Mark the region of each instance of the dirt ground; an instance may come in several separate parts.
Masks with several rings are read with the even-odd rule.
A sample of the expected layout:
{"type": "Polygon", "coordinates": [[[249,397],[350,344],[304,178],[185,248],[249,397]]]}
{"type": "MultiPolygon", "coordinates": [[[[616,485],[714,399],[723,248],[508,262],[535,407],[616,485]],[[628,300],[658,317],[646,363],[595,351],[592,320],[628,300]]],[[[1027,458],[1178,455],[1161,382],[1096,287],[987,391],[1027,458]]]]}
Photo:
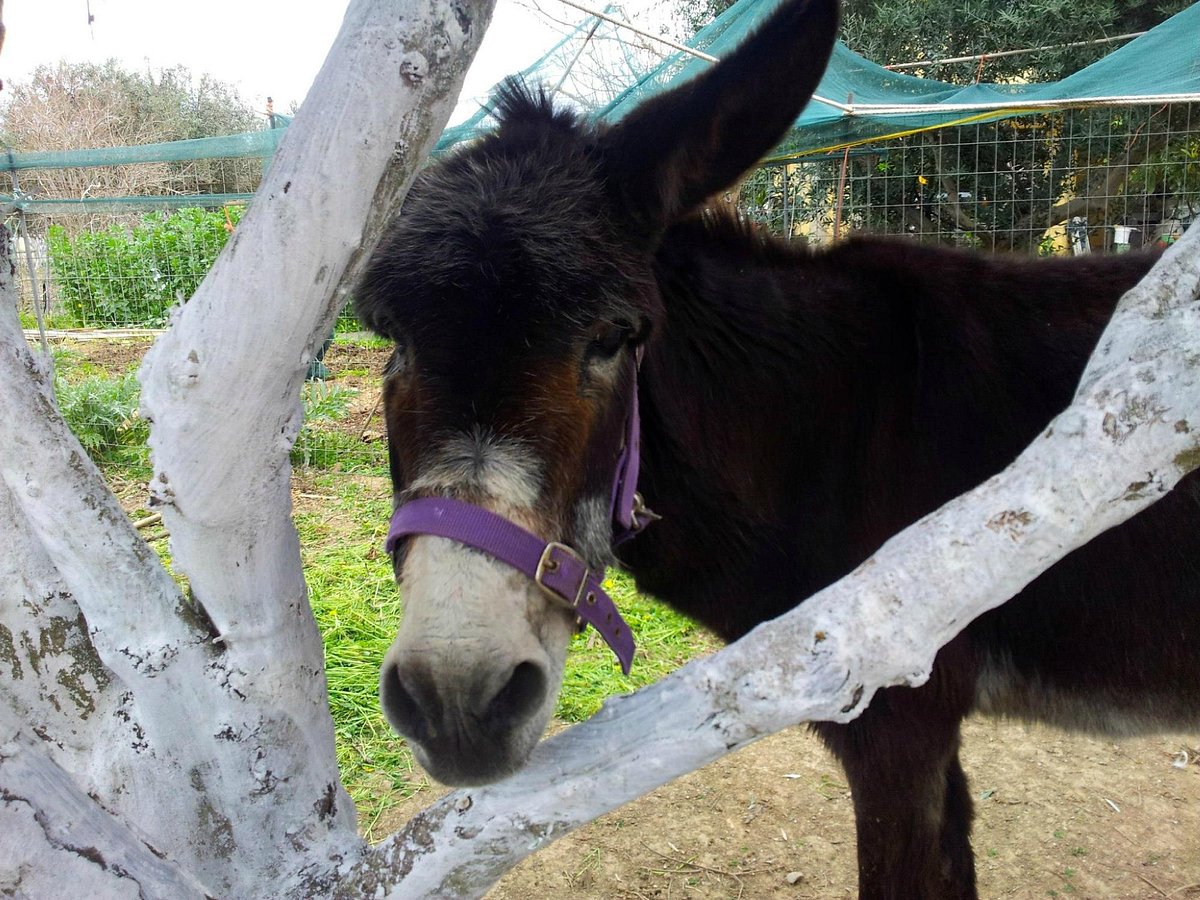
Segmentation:
{"type": "MultiPolygon", "coordinates": [[[[816,739],[800,728],[767,739],[681,779],[557,841],[516,868],[488,895],[495,900],[535,900],[562,895],[581,900],[703,898],[829,898],[855,895],[855,849],[851,805],[839,766],[816,739]]],[[[966,724],[963,757],[978,811],[974,835],[980,890],[983,897],[1200,898],[1200,733],[1113,742],[1042,727],[975,719],[966,724]]],[[[340,427],[375,440],[383,431],[376,405],[379,375],[389,353],[337,344],[325,358],[338,384],[361,389],[340,427]]],[[[75,347],[93,362],[116,374],[135,365],[148,345],[145,341],[97,341],[75,347]]],[[[376,833],[388,834],[441,792],[432,784],[389,814],[376,833]]]]}
{"type": "MultiPolygon", "coordinates": [[[[562,896],[580,900],[702,898],[709,900],[855,897],[855,845],[851,805],[838,763],[806,729],[793,729],[764,740],[685,777],[578,830],[524,861],[487,895],[492,900],[526,900],[562,896]]],[[[973,838],[982,897],[1175,898],[1200,897],[1200,734],[1112,742],[1043,728],[980,718],[966,724],[963,757],[978,811],[973,838]]],[[[380,833],[389,833],[442,792],[433,785],[393,811],[380,833]]]]}
{"type": "MultiPolygon", "coordinates": [[[[379,347],[364,347],[342,342],[332,344],[324,358],[338,384],[358,388],[376,388],[384,365],[390,353],[390,349],[379,347]]],[[[121,374],[130,370],[139,363],[153,341],[153,336],[109,339],[98,332],[94,339],[74,339],[61,342],[63,346],[97,366],[113,374],[121,374]]]]}

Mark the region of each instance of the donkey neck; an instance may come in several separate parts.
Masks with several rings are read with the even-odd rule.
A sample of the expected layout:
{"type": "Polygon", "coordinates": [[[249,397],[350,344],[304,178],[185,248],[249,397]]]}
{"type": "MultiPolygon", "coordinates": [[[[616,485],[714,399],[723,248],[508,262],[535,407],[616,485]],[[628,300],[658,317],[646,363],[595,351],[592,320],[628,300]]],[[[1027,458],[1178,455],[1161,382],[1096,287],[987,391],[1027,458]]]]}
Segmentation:
{"type": "Polygon", "coordinates": [[[643,370],[643,490],[651,506],[666,517],[620,553],[643,587],[732,639],[766,615],[781,613],[810,591],[848,570],[855,554],[841,549],[854,526],[841,499],[853,479],[854,460],[846,452],[858,423],[846,417],[842,406],[879,393],[866,390],[872,368],[855,365],[873,354],[875,319],[850,310],[862,294],[826,274],[818,258],[762,240],[735,223],[693,220],[675,227],[665,238],[655,268],[668,317],[648,350],[643,370]]]}
{"type": "Polygon", "coordinates": [[[1054,262],[993,258],[895,240],[863,239],[820,252],[758,235],[736,222],[718,217],[679,224],[666,235],[655,268],[668,318],[648,351],[643,372],[643,480],[647,501],[666,518],[621,554],[643,586],[729,638],[784,610],[859,564],[891,534],[1002,468],[1062,409],[1112,307],[1115,284],[1133,285],[1150,263],[1124,257],[1054,262]]]}

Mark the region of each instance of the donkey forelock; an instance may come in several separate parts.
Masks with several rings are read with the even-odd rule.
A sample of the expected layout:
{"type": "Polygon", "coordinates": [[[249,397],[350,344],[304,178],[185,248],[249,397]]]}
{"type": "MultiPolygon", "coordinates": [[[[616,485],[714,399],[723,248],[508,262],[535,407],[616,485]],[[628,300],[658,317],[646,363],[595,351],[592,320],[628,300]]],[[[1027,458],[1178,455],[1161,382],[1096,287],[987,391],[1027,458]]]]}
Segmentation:
{"type": "Polygon", "coordinates": [[[405,327],[421,325],[422,302],[431,304],[427,312],[444,320],[447,304],[458,301],[478,311],[488,307],[530,330],[549,323],[548,333],[530,336],[553,340],[571,326],[582,326],[598,318],[628,318],[639,313],[637,305],[652,303],[654,285],[636,238],[614,216],[605,189],[605,174],[596,147],[597,132],[570,112],[555,108],[544,95],[510,79],[496,101],[499,129],[471,145],[457,150],[421,174],[406,199],[401,214],[385,236],[358,294],[357,309],[371,328],[400,338],[405,327]],[[403,296],[403,309],[394,301],[403,296]]]}

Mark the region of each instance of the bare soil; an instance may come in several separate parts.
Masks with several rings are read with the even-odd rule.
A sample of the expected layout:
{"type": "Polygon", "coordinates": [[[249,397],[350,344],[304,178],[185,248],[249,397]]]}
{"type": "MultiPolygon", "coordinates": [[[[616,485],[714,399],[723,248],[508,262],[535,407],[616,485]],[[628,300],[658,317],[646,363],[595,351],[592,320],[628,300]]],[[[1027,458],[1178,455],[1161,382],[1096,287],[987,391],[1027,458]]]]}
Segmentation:
{"type": "MultiPolygon", "coordinates": [[[[772,736],[670,784],[582,828],[525,860],[489,893],[491,900],[524,900],[560,896],[589,900],[616,898],[852,898],[856,891],[855,844],[851,804],[839,765],[814,736],[799,728],[772,736]]],[[[982,897],[1200,898],[1200,734],[1113,742],[1036,726],[979,719],[966,723],[963,757],[978,810],[973,838],[982,897]]],[[[390,833],[443,791],[432,785],[393,811],[378,833],[390,833]]]]}
{"type": "MultiPolygon", "coordinates": [[[[852,808],[839,765],[805,729],[793,729],[766,739],[664,787],[572,833],[523,862],[488,894],[495,900],[527,900],[566,895],[583,900],[618,898],[825,898],[854,896],[856,880],[852,808]]],[[[983,897],[1176,898],[1200,898],[1200,733],[1114,742],[1035,726],[981,719],[966,723],[963,756],[978,810],[973,838],[981,893],[983,897]]],[[[377,405],[379,377],[389,351],[334,344],[325,358],[337,384],[359,389],[348,417],[333,425],[375,441],[383,434],[377,405]]],[[[108,371],[119,374],[135,366],[147,348],[147,340],[75,342],[72,348],[108,371]]],[[[386,816],[374,832],[387,835],[443,791],[429,784],[386,816]]]]}
{"type": "Polygon", "coordinates": [[[112,375],[121,375],[133,370],[137,366],[153,342],[153,336],[116,339],[98,336],[93,338],[83,339],[74,339],[51,342],[57,346],[62,346],[112,375]]]}

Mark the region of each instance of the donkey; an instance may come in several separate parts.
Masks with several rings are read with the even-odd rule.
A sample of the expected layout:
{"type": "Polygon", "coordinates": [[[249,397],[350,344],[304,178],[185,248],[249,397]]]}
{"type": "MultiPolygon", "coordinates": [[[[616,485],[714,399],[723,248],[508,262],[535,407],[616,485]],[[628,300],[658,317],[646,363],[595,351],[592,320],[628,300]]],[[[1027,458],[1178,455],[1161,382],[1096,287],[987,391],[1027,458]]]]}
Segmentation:
{"type": "MultiPolygon", "coordinates": [[[[450,784],[478,784],[505,777],[523,764],[552,714],[570,637],[581,621],[596,625],[626,665],[633,645],[597,574],[619,560],[646,590],[731,641],[849,572],[895,532],[1004,467],[1064,406],[1119,296],[1138,281],[1151,262],[1141,255],[1034,261],[976,255],[899,240],[858,238],[821,252],[766,236],[704,202],[730,186],[780,140],[818,83],[836,37],[837,0],[786,0],[744,45],[700,76],[651,99],[609,128],[591,124],[515,82],[498,94],[498,131],[428,167],[371,260],[357,295],[358,315],[396,345],[383,377],[395,510],[389,541],[406,616],[381,669],[381,701],[386,715],[433,777],[450,784]],[[641,496],[663,516],[652,525],[641,496]]],[[[1064,559],[1004,606],[983,615],[939,653],[928,684],[881,690],[855,722],[813,725],[846,769],[856,812],[860,889],[866,897],[967,898],[977,895],[969,835],[973,808],[958,754],[961,720],[975,710],[1115,733],[1200,725],[1200,479],[1190,476],[1154,507],[1064,559]]]]}

